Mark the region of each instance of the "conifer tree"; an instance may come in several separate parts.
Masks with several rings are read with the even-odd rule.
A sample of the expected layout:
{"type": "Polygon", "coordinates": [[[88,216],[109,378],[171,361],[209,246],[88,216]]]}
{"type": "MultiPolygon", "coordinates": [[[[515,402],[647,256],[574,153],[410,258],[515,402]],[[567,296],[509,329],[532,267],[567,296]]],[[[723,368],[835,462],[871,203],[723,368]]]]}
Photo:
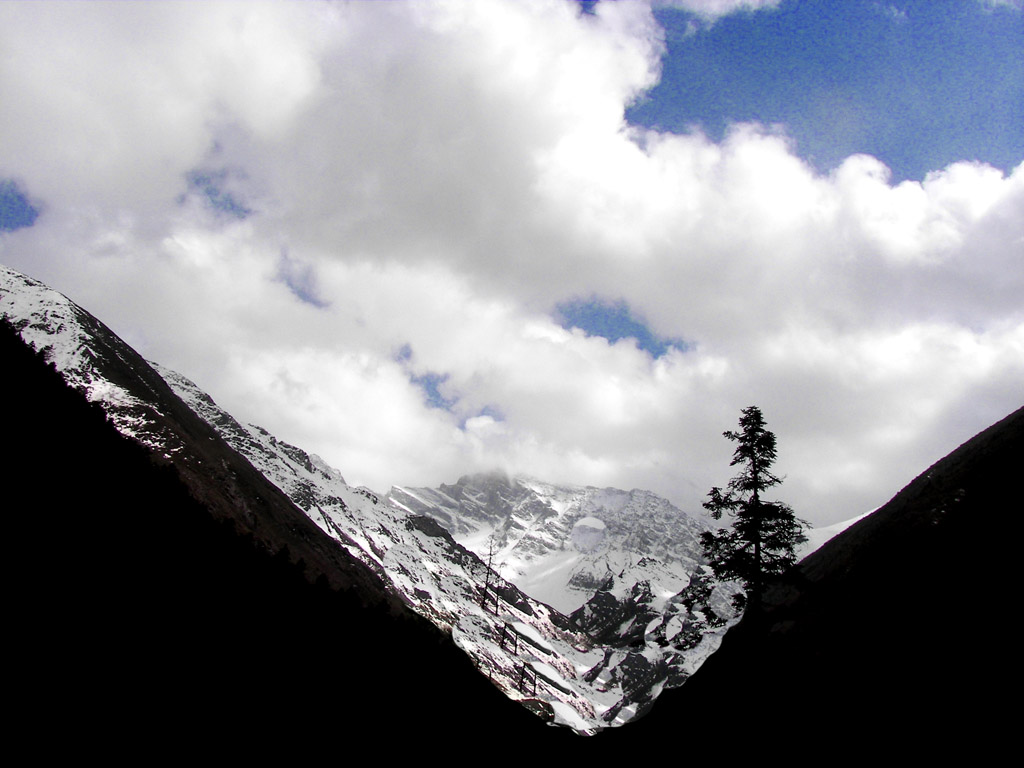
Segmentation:
{"type": "Polygon", "coordinates": [[[703,505],[717,521],[727,512],[734,519],[731,528],[702,533],[701,539],[704,553],[717,577],[724,580],[737,580],[743,584],[744,592],[733,595],[733,604],[739,611],[749,604],[759,607],[767,579],[779,575],[796,562],[795,546],[806,541],[803,531],[809,524],[795,517],[792,509],[782,502],[765,500],[761,494],[782,481],[770,471],[776,457],[776,437],[766,427],[762,413],[757,406],[742,409],[738,432],[728,431],[723,433],[726,438],[737,443],[730,466],[741,466],[741,472],[731,479],[726,489],[715,487],[708,493],[709,499],[703,505]]]}

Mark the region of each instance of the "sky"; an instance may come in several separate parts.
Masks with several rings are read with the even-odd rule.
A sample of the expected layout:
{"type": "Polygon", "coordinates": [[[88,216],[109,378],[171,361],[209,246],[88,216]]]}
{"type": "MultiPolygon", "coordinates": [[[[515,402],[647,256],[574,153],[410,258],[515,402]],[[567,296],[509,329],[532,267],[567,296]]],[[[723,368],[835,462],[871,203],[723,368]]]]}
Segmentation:
{"type": "Polygon", "coordinates": [[[1019,0],[567,2],[425,1],[406,3],[0,3],[0,262],[49,284],[94,313],[141,353],[190,377],[228,411],[326,459],[353,485],[437,485],[471,472],[501,469],[555,482],[649,489],[696,513],[711,487],[728,483],[733,444],[724,438],[746,406],[758,405],[778,440],[777,497],[818,526],[877,508],[926,467],[1024,402],[1024,8],[1019,0]]]}

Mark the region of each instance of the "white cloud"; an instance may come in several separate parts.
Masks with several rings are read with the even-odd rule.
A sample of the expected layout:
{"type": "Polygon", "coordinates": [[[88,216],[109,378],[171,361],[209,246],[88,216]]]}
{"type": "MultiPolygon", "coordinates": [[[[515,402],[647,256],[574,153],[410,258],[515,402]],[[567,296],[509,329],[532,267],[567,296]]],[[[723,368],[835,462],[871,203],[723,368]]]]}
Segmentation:
{"type": "Polygon", "coordinates": [[[392,483],[435,484],[497,465],[554,480],[652,488],[694,509],[711,486],[728,480],[731,445],[721,437],[746,405],[760,404],[779,441],[784,497],[809,519],[825,523],[879,505],[926,465],[1019,404],[1024,361],[1024,164],[1007,176],[985,165],[959,163],[894,187],[877,159],[857,155],[823,177],[796,157],[783,131],[740,124],[722,141],[637,131],[624,124],[623,107],[657,79],[662,39],[647,4],[599,3],[593,16],[562,2],[437,3],[157,5],[0,4],[0,74],[2,177],[16,177],[45,208],[35,226],[0,235],[0,261],[49,282],[99,315],[145,354],[193,378],[231,411],[323,456],[352,480],[383,490],[392,483]],[[614,344],[561,328],[549,315],[557,302],[593,295],[626,300],[660,335],[696,345],[654,360],[627,339],[614,344]],[[180,201],[196,168],[230,170],[231,190],[255,212],[243,221],[217,216],[197,200],[180,201]],[[432,407],[412,377],[440,374],[451,411],[432,407]]]}
{"type": "Polygon", "coordinates": [[[683,9],[699,15],[707,19],[714,19],[740,11],[752,11],[764,9],[770,9],[778,6],[781,0],[657,0],[656,5],[664,5],[683,9]]]}
{"type": "Polygon", "coordinates": [[[1004,7],[1020,10],[1024,10],[1024,0],[979,0],[983,4],[991,8],[1004,7]]]}

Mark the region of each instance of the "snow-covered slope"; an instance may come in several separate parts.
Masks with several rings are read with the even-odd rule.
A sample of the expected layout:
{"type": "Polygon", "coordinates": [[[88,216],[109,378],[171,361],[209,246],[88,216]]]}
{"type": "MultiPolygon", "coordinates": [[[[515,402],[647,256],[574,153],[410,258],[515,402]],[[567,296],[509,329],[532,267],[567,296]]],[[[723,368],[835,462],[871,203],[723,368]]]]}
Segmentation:
{"type": "Polygon", "coordinates": [[[550,709],[558,721],[584,731],[601,728],[596,719],[602,709],[614,705],[618,691],[604,697],[587,685],[580,690],[576,677],[601,658],[584,636],[570,629],[567,620],[500,579],[492,578],[490,598],[485,600],[486,567],[479,559],[460,546],[434,520],[387,505],[370,489],[348,487],[340,473],[312,455],[279,440],[260,427],[240,425],[186,378],[160,366],[156,367],[180,397],[298,505],[315,522],[353,555],[384,576],[414,609],[448,632],[487,674],[514,699],[538,698],[536,706],[550,709]],[[525,668],[529,686],[519,684],[525,668]]]}
{"type": "MultiPolygon", "coordinates": [[[[603,588],[597,595],[607,606],[608,596],[620,593],[626,572],[631,587],[641,580],[642,597],[610,601],[626,611],[615,624],[620,633],[608,632],[597,609],[571,620],[489,570],[483,561],[455,541],[433,518],[387,502],[368,489],[348,487],[340,474],[318,458],[273,437],[259,426],[242,426],[184,377],[157,365],[157,369],[185,401],[324,530],[356,557],[378,572],[420,613],[451,634],[457,644],[473,657],[476,666],[512,698],[520,700],[556,722],[587,733],[625,722],[651,703],[665,684],[679,685],[717,646],[726,625],[702,626],[695,635],[693,618],[679,593],[690,579],[652,559],[605,551],[603,588]],[[607,570],[612,562],[629,566],[614,574],[607,570]]],[[[619,514],[629,507],[629,493],[584,489],[583,497],[612,498],[619,514]]],[[[559,493],[564,491],[534,482],[533,486],[559,493]]],[[[646,501],[650,495],[637,492],[646,501]]]]}
{"type": "Polygon", "coordinates": [[[526,592],[567,614],[581,607],[611,577],[630,586],[646,579],[656,594],[664,598],[679,592],[689,582],[689,576],[701,561],[700,533],[711,528],[703,518],[691,516],[649,491],[556,485],[525,477],[509,478],[499,472],[462,477],[455,485],[442,485],[439,489],[394,487],[388,495],[392,502],[414,513],[430,515],[451,531],[456,540],[485,559],[492,558],[495,569],[526,592]]]}
{"type": "Polygon", "coordinates": [[[92,402],[101,402],[106,412],[122,434],[129,435],[148,447],[168,457],[182,448],[181,442],[168,432],[154,428],[152,410],[153,372],[140,367],[141,358],[96,319],[65,297],[39,282],[5,267],[0,267],[0,316],[12,323],[24,341],[37,351],[41,351],[63,376],[70,386],[80,391],[92,402]]]}
{"type": "Polygon", "coordinates": [[[388,499],[411,512],[430,515],[452,531],[456,541],[474,551],[517,587],[569,615],[572,625],[608,648],[609,676],[653,680],[655,686],[679,686],[716,647],[733,613],[728,601],[731,586],[713,585],[701,563],[700,533],[711,528],[703,517],[693,517],[649,491],[557,485],[526,477],[511,477],[497,472],[462,477],[457,483],[436,489],[394,487],[388,499]],[[713,614],[700,610],[705,597],[709,600],[713,614]]]}
{"type": "MultiPolygon", "coordinates": [[[[672,587],[659,588],[659,618],[631,630],[632,646],[596,641],[560,613],[530,597],[488,569],[479,558],[458,544],[434,519],[388,503],[372,491],[348,486],[340,473],[300,449],[280,441],[258,427],[241,425],[184,377],[148,363],[87,312],[39,282],[0,267],[0,315],[14,326],[24,340],[53,363],[68,384],[102,406],[118,430],[147,447],[158,460],[169,462],[194,478],[208,477],[204,487],[229,489],[220,502],[243,504],[242,518],[254,517],[267,496],[283,492],[297,510],[333,540],[338,550],[373,575],[386,589],[445,631],[472,657],[478,669],[508,695],[555,722],[588,733],[626,721],[651,703],[666,683],[674,683],[713,648],[721,630],[693,632],[704,616],[692,612],[686,592],[668,599],[672,587]],[[250,488],[268,480],[275,487],[248,496],[238,477],[251,475],[250,488]],[[214,431],[228,447],[226,454],[210,454],[214,431]]],[[[668,530],[649,533],[627,523],[650,499],[636,495],[637,512],[627,512],[635,497],[617,492],[597,493],[596,502],[581,506],[565,496],[575,491],[534,483],[529,493],[546,493],[547,510],[580,508],[581,514],[564,518],[568,538],[580,549],[598,552],[612,527],[627,538],[646,538],[657,551],[670,552],[668,530]]],[[[273,524],[300,546],[310,538],[279,506],[273,524]]],[[[538,527],[538,537],[519,536],[524,551],[553,551],[538,527]]],[[[674,576],[652,563],[635,564],[668,584],[674,576]]],[[[596,627],[601,610],[593,610],[585,618],[596,627]]],[[[602,562],[602,576],[621,564],[602,562]]],[[[605,579],[605,596],[618,588],[605,579]]],[[[648,593],[639,602],[652,603],[648,593]]],[[[192,488],[204,489],[199,479],[192,488]]]]}

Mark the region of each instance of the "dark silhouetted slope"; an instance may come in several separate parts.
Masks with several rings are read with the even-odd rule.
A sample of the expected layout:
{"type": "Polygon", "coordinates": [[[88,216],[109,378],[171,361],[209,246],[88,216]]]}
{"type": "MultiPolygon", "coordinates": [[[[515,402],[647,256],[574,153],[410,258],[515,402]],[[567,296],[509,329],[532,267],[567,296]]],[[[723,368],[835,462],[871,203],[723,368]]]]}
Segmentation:
{"type": "Polygon", "coordinates": [[[1014,709],[999,693],[1016,687],[1019,666],[1006,635],[1016,598],[1021,468],[1024,464],[1024,412],[1022,408],[983,432],[915,479],[885,506],[821,547],[768,593],[764,615],[749,615],[727,634],[720,650],[678,691],[664,695],[649,717],[635,725],[638,735],[683,722],[706,746],[724,738],[735,753],[758,753],[771,743],[783,754],[794,748],[803,756],[819,748],[835,755],[852,752],[954,755],[962,749],[979,758],[1010,738],[1014,709]]]}
{"type": "MultiPolygon", "coordinates": [[[[237,754],[287,746],[295,755],[336,742],[340,755],[350,742],[383,740],[382,753],[406,756],[433,738],[445,741],[475,728],[505,735],[532,732],[537,743],[579,741],[573,734],[545,728],[537,718],[506,698],[473,669],[468,657],[430,623],[366,588],[371,577],[352,578],[350,563],[332,572],[332,560],[324,558],[314,571],[287,539],[275,548],[223,514],[217,488],[197,495],[171,464],[156,462],[146,449],[117,433],[100,408],[66,386],[58,374],[0,322],[0,401],[3,405],[2,468],[9,596],[6,620],[10,665],[5,692],[17,711],[9,725],[18,737],[63,753],[131,755],[141,745],[147,754],[215,747],[237,754]]],[[[248,493],[248,485],[239,483],[231,493],[248,493]]]]}

